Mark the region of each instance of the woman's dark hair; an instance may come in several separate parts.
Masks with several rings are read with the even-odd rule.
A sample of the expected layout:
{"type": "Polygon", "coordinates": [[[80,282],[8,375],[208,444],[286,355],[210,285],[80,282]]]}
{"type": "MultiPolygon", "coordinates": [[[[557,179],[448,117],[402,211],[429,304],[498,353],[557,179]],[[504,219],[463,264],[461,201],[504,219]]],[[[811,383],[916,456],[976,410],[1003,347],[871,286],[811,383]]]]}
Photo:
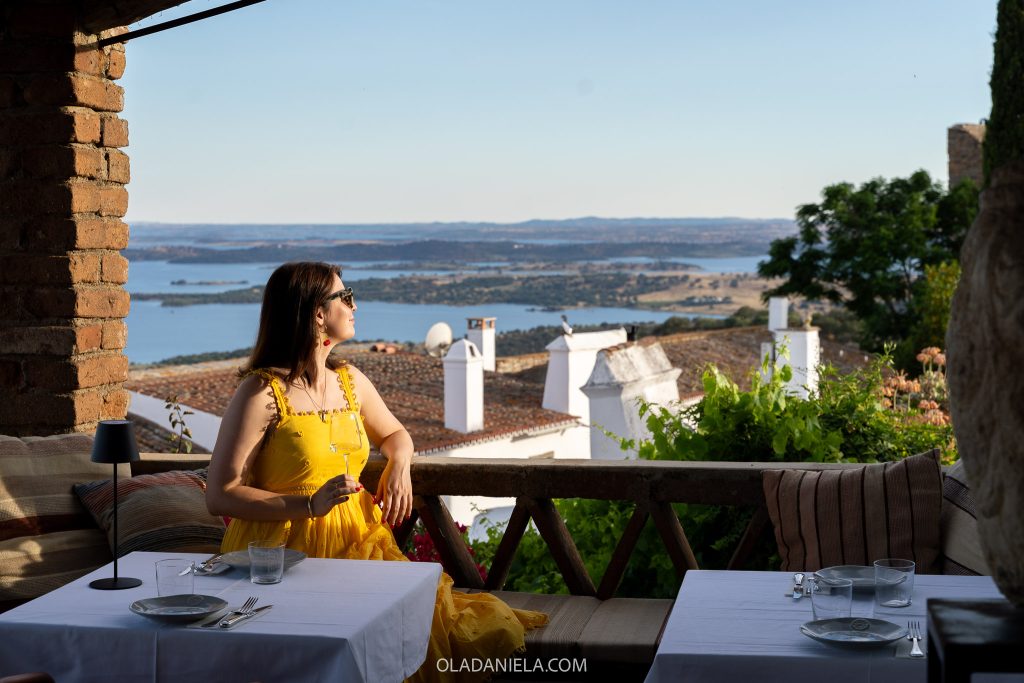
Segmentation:
{"type": "Polygon", "coordinates": [[[243,375],[253,369],[278,367],[287,370],[286,380],[291,382],[302,376],[309,382],[314,382],[318,373],[315,360],[315,351],[320,339],[315,319],[316,310],[325,304],[333,285],[334,275],[341,276],[341,267],[321,262],[293,262],[281,265],[272,273],[265,287],[256,342],[250,360],[241,371],[243,375]]]}

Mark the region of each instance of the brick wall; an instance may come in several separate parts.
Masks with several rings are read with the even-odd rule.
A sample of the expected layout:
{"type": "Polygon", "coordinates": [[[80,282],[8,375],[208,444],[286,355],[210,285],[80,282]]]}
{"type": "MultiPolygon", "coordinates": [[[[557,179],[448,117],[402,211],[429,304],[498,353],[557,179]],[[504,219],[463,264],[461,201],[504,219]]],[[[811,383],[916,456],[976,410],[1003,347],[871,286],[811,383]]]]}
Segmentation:
{"type": "Polygon", "coordinates": [[[98,419],[124,418],[129,397],[123,387],[129,365],[124,354],[129,297],[124,288],[129,264],[118,252],[127,245],[128,227],[122,220],[128,206],[129,157],[120,149],[128,145],[127,123],[117,116],[123,106],[123,91],[115,82],[125,70],[124,46],[116,45],[101,49],[91,47],[100,36],[77,31],[80,2],[51,0],[9,0],[0,6],[0,392],[0,433],[19,435],[93,430],[98,419]]]}
{"type": "Polygon", "coordinates": [[[971,178],[980,189],[983,180],[982,143],[984,139],[986,127],[984,124],[957,124],[949,128],[947,138],[948,164],[949,187],[952,188],[965,178],[971,178]]]}

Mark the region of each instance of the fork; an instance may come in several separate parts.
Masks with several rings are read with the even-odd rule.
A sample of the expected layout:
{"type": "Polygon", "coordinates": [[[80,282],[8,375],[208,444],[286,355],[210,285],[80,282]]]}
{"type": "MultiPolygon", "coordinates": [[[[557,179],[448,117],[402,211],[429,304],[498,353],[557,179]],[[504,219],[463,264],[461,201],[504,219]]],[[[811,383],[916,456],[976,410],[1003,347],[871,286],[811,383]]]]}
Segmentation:
{"type": "Polygon", "coordinates": [[[924,657],[925,653],[920,648],[919,642],[922,638],[920,626],[920,622],[916,621],[908,621],[909,638],[912,640],[912,648],[909,656],[917,658],[924,657]]]}
{"type": "Polygon", "coordinates": [[[241,616],[251,614],[259,596],[250,596],[239,608],[222,614],[219,618],[207,623],[202,624],[203,627],[211,627],[216,626],[235,615],[241,616]]]}

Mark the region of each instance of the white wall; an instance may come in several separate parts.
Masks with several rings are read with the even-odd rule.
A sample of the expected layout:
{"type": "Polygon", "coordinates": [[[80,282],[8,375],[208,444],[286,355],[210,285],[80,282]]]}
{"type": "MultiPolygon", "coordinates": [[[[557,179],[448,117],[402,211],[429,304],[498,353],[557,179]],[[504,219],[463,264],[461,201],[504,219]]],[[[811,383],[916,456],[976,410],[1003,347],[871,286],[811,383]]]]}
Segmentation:
{"type": "MultiPolygon", "coordinates": [[[[188,410],[193,411],[194,415],[189,415],[184,418],[187,427],[191,430],[192,440],[195,444],[212,451],[215,445],[222,417],[179,403],[183,411],[188,410]]],[[[169,411],[164,408],[165,400],[135,392],[129,391],[129,412],[149,420],[166,429],[171,429],[168,421],[169,411]]]]}
{"type": "MultiPolygon", "coordinates": [[[[584,425],[573,424],[559,426],[537,433],[504,436],[480,443],[467,445],[441,451],[431,451],[427,455],[483,459],[588,458],[590,451],[590,429],[584,425]]],[[[441,496],[456,522],[472,527],[480,512],[513,506],[515,502],[514,498],[500,498],[477,496],[441,496]]],[[[481,533],[479,525],[474,533],[481,533]]]]}

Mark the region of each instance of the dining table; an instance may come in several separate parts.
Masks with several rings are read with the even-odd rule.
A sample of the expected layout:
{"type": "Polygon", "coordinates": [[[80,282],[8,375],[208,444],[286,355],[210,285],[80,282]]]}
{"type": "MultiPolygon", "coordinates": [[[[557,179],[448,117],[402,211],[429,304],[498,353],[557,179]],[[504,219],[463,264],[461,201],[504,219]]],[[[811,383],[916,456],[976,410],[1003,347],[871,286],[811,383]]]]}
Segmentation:
{"type": "Polygon", "coordinates": [[[218,574],[195,575],[194,594],[222,599],[232,610],[254,596],[257,606],[274,606],[233,628],[203,627],[148,618],[130,610],[132,603],[157,596],[154,563],[160,559],[183,558],[201,562],[210,554],[134,552],[119,559],[119,575],[142,579],[142,586],[121,590],[90,589],[90,581],[113,574],[110,564],[0,615],[0,676],[44,670],[59,682],[104,682],[139,683],[181,681],[354,681],[401,681],[416,671],[425,659],[441,566],[437,563],[306,558],[286,570],[280,584],[257,585],[250,582],[248,570],[237,565],[218,574]]]}
{"type": "MultiPolygon", "coordinates": [[[[736,681],[757,681],[764,683],[824,682],[829,683],[924,683],[928,680],[927,659],[910,657],[911,644],[905,638],[879,647],[863,649],[825,644],[802,634],[800,625],[813,620],[810,597],[792,598],[794,574],[784,572],[691,570],[686,573],[666,625],[646,682],[726,683],[736,681]]],[[[990,599],[1002,597],[992,579],[986,576],[916,575],[910,605],[902,608],[875,606],[872,590],[854,592],[853,615],[889,621],[905,629],[910,621],[917,621],[926,632],[926,602],[932,598],[990,599]]]]}

